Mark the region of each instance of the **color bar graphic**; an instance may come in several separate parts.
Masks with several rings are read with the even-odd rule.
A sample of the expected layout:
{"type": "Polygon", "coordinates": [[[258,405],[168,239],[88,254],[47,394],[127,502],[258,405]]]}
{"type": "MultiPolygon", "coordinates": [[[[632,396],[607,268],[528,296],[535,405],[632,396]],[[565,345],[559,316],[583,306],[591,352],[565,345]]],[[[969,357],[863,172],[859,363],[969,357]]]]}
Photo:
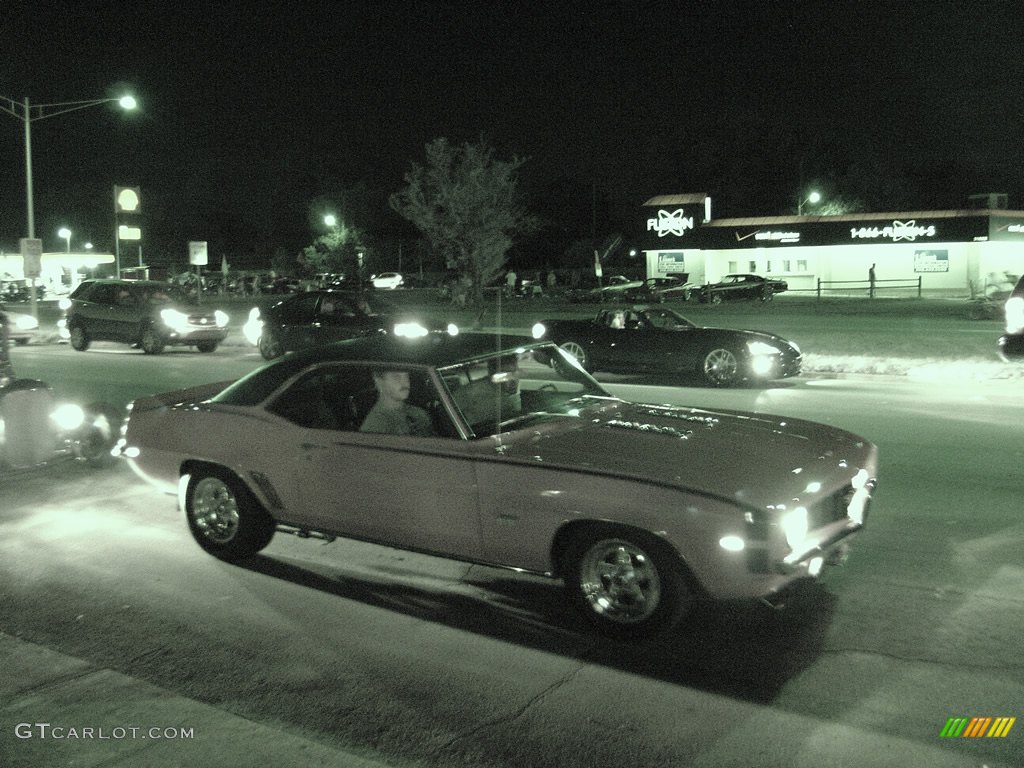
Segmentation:
{"type": "Polygon", "coordinates": [[[1006,737],[1016,721],[1016,717],[953,717],[948,719],[940,734],[941,738],[953,738],[1006,737]]]}

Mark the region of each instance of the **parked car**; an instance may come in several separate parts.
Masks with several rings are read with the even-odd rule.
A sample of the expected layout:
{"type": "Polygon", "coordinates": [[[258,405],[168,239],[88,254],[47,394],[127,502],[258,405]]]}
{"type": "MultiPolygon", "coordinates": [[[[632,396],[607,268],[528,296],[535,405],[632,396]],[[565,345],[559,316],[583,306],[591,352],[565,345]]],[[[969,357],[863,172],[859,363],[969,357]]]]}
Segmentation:
{"type": "Polygon", "coordinates": [[[457,335],[458,327],[451,323],[440,323],[429,321],[397,306],[371,292],[339,291],[311,291],[291,296],[264,310],[253,308],[243,329],[245,337],[257,347],[264,358],[270,360],[288,352],[352,338],[384,332],[408,336],[439,332],[457,335]]]}
{"type": "Polygon", "coordinates": [[[698,284],[690,283],[686,278],[672,277],[653,277],[647,279],[639,286],[625,290],[623,296],[624,300],[635,303],[662,303],[666,301],[689,301],[693,292],[700,288],[698,284]]]}
{"type": "Polygon", "coordinates": [[[86,351],[93,341],[113,341],[138,346],[147,354],[159,354],[168,345],[193,346],[203,353],[213,352],[227,335],[229,316],[223,311],[195,303],[180,286],[155,281],[109,279],[84,280],[66,301],[64,327],[73,348],[79,351],[86,351]]]}
{"type": "Polygon", "coordinates": [[[754,274],[728,274],[719,282],[706,284],[700,287],[695,293],[699,300],[704,303],[718,304],[726,300],[751,300],[770,301],[774,294],[783,292],[788,289],[788,283],[783,280],[768,278],[754,274]]]}
{"type": "Polygon", "coordinates": [[[600,303],[621,301],[626,291],[638,288],[644,284],[642,280],[629,278],[623,275],[612,275],[603,280],[601,286],[590,289],[578,289],[567,291],[566,296],[569,301],[577,303],[600,303]]]}
{"type": "Polygon", "coordinates": [[[534,337],[552,341],[575,359],[585,370],[627,373],[659,373],[696,375],[712,386],[732,386],[748,380],[765,381],[799,375],[803,358],[797,345],[778,336],[763,332],[698,326],[671,309],[659,305],[603,309],[589,320],[542,320],[534,329],[534,337]]]}
{"type": "Polygon", "coordinates": [[[843,556],[852,538],[865,524],[876,475],[876,447],[864,438],[831,426],[759,413],[631,403],[612,396],[557,346],[516,337],[472,333],[411,339],[381,334],[289,355],[240,379],[136,400],[116,451],[133,464],[139,476],[180,500],[188,527],[199,546],[224,561],[240,561],[267,547],[276,531],[331,540],[338,536],[563,579],[571,602],[604,632],[630,638],[669,627],[684,617],[696,599],[771,598],[843,556]],[[359,431],[376,397],[374,375],[405,381],[398,407],[424,410],[430,433],[422,436],[359,431]]]}
{"type": "Polygon", "coordinates": [[[1024,276],[1021,276],[1017,281],[1004,305],[1005,325],[1005,333],[998,338],[998,350],[1001,357],[1006,361],[1016,361],[1024,358],[1024,276]]]}
{"type": "Polygon", "coordinates": [[[12,312],[6,309],[0,303],[0,311],[6,314],[7,333],[9,341],[21,345],[26,345],[37,336],[39,325],[38,319],[28,314],[12,312]]]}
{"type": "Polygon", "coordinates": [[[404,280],[401,274],[394,272],[387,272],[377,275],[372,275],[370,281],[373,287],[379,289],[396,289],[404,285],[404,280]]]}

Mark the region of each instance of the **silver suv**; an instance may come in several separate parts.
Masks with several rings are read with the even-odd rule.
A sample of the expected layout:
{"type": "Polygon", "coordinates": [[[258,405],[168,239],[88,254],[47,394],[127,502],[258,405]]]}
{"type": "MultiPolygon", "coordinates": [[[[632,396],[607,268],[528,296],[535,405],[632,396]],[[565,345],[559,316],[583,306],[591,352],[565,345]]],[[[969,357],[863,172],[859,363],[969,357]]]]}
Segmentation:
{"type": "Polygon", "coordinates": [[[70,296],[70,304],[65,315],[65,324],[72,348],[84,352],[93,341],[116,341],[140,347],[146,354],[159,354],[168,345],[194,346],[201,352],[213,352],[227,335],[228,315],[222,311],[194,304],[179,288],[162,282],[108,279],[84,281],[70,296]]]}

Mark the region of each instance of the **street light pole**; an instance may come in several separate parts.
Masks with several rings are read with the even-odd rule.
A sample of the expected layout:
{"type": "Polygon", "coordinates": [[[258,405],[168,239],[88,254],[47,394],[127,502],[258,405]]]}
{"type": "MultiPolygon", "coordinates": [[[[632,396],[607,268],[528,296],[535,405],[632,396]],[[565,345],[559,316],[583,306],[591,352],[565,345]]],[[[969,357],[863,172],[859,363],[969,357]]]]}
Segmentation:
{"type": "Polygon", "coordinates": [[[35,121],[64,114],[94,106],[116,102],[125,110],[133,110],[137,105],[136,100],[130,95],[118,97],[78,101],[49,103],[32,105],[27,97],[20,103],[8,97],[0,96],[0,109],[23,122],[26,175],[27,236],[31,239],[35,239],[33,196],[32,158],[31,141],[31,124],[35,121]],[[36,112],[33,116],[33,108],[36,112]]]}
{"type": "Polygon", "coordinates": [[[66,253],[70,254],[70,243],[72,234],[71,230],[65,227],[66,228],[62,228],[58,231],[58,235],[66,240],[66,253]]]}
{"type": "Polygon", "coordinates": [[[807,197],[802,199],[802,192],[798,201],[798,215],[802,215],[802,211],[804,203],[808,203],[814,204],[818,203],[821,199],[820,193],[816,191],[812,191],[807,197]]]}

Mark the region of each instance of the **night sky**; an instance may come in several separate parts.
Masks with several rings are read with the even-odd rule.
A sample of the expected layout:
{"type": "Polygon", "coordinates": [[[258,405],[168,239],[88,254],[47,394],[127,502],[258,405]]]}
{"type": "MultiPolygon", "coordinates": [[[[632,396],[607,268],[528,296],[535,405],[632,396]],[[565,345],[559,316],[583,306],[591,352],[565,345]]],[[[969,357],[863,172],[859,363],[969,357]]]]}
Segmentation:
{"type": "MultiPolygon", "coordinates": [[[[526,157],[520,177],[531,208],[550,224],[548,248],[630,227],[643,200],[660,193],[709,192],[716,217],[793,213],[802,181],[872,210],[960,208],[972,192],[1007,192],[1011,208],[1024,208],[1024,50],[1024,4],[1017,2],[583,2],[209,2],[6,2],[1,19],[0,95],[42,103],[100,98],[128,86],[142,107],[131,115],[105,105],[32,123],[36,231],[47,251],[64,248],[56,229],[70,226],[76,249],[87,237],[101,249],[113,249],[112,185],[141,186],[146,261],[186,260],[188,240],[208,240],[212,253],[255,262],[279,247],[295,253],[315,238],[324,203],[356,187],[366,188],[369,205],[361,223],[384,236],[400,231],[401,222],[383,203],[430,140],[443,136],[456,143],[486,139],[502,158],[526,157]]],[[[11,252],[26,233],[23,128],[15,118],[0,113],[0,246],[11,252]]]]}

